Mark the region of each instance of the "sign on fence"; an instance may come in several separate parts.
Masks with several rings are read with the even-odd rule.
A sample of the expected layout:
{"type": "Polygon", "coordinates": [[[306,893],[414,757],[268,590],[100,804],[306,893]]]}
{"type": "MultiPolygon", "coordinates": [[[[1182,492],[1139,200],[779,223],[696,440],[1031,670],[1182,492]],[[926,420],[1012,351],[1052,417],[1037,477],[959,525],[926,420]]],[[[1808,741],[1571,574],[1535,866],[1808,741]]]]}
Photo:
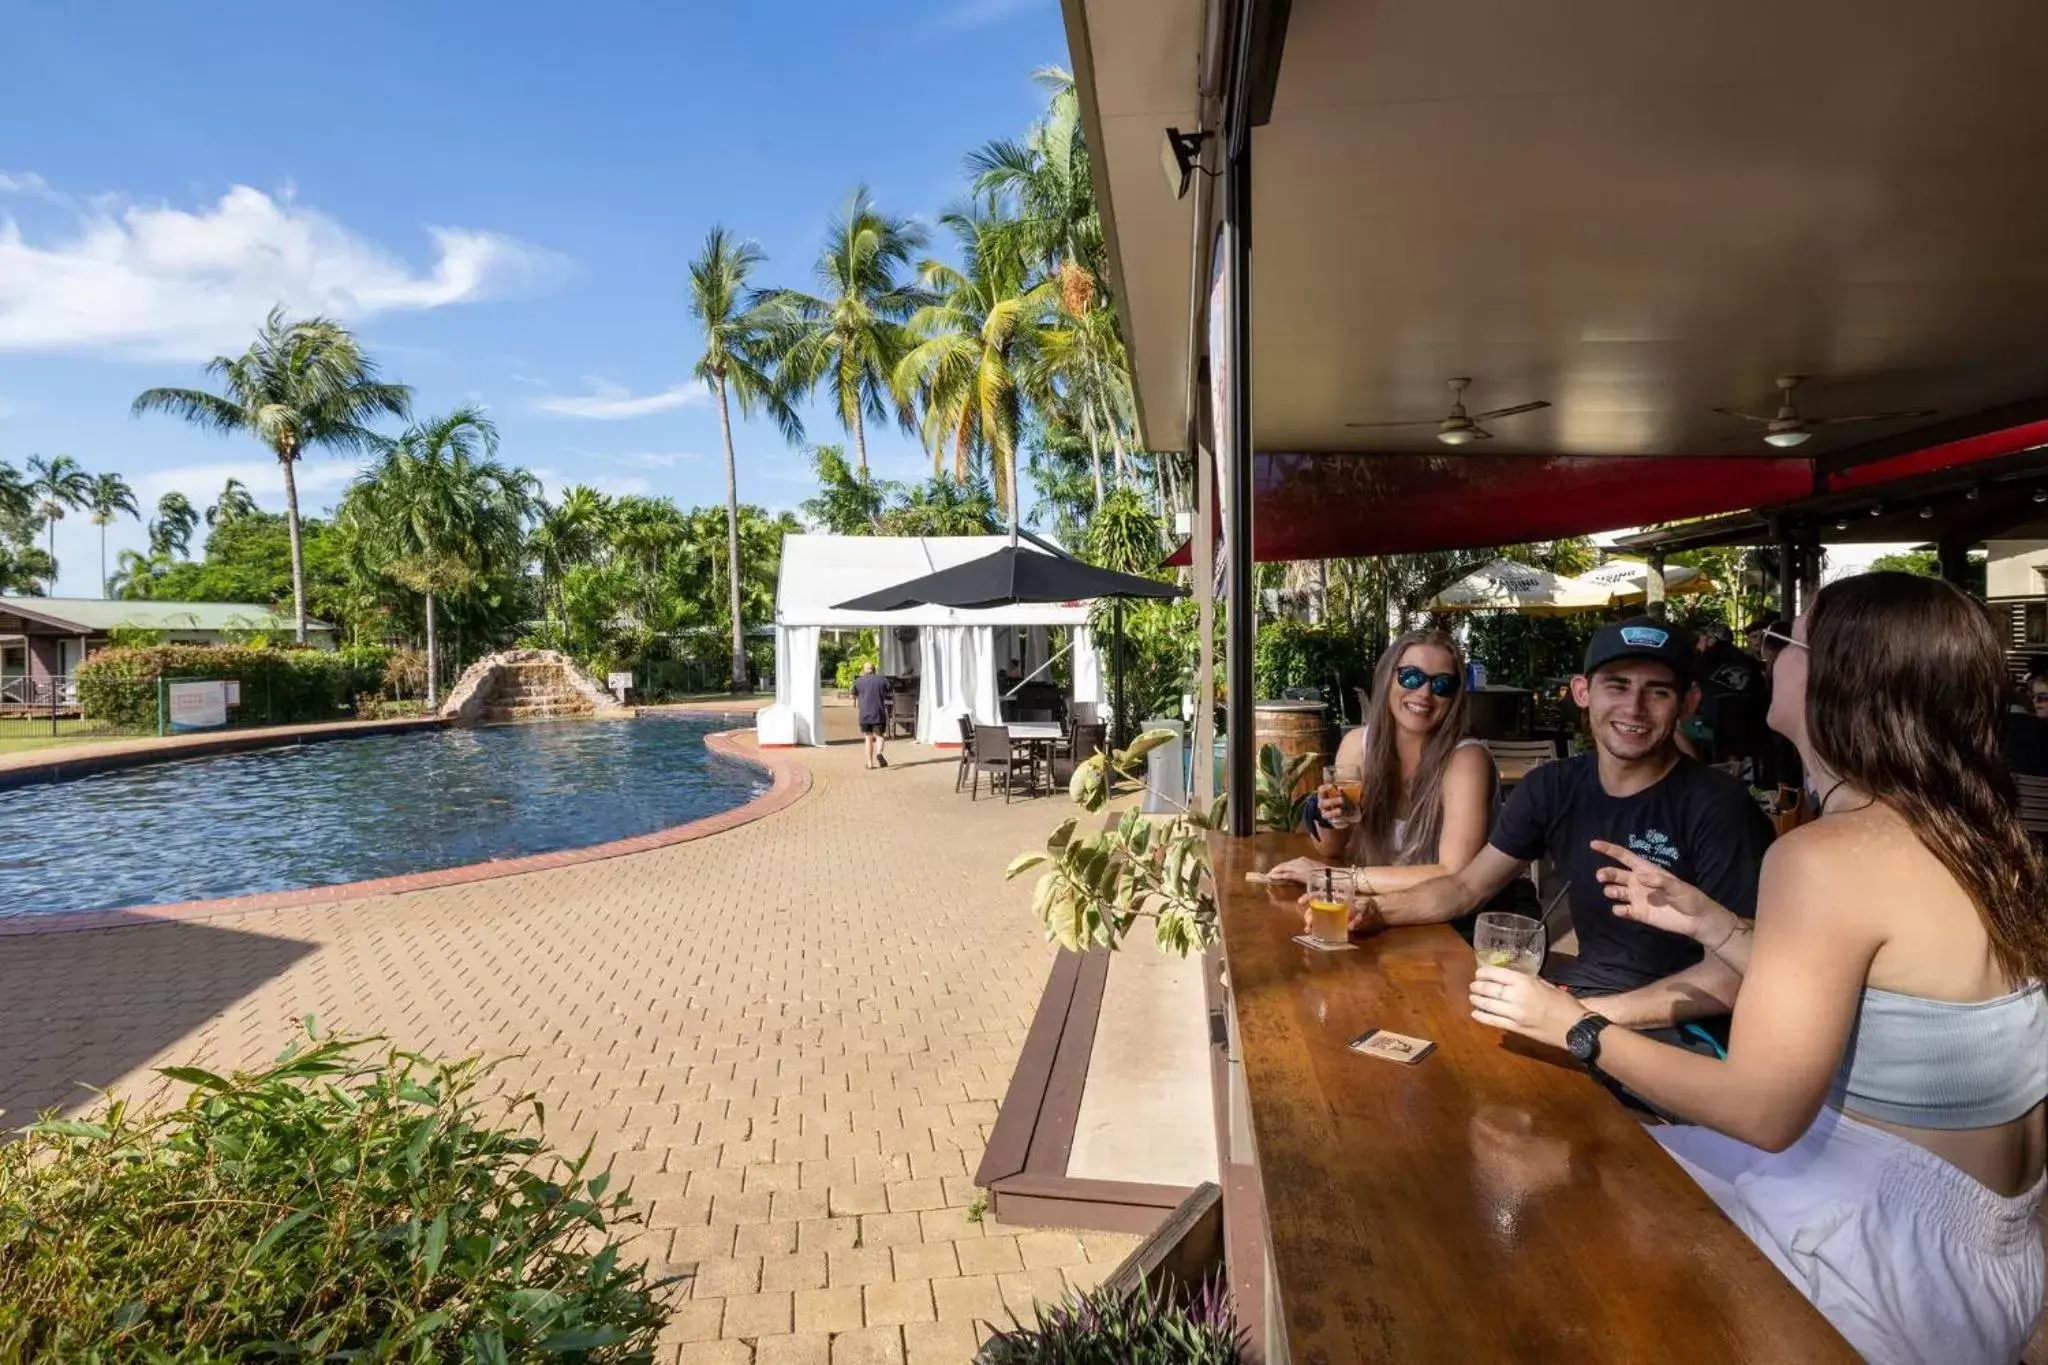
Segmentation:
{"type": "Polygon", "coordinates": [[[172,682],[168,684],[168,708],[169,728],[174,733],[225,726],[229,684],[218,681],[172,682]]]}
{"type": "Polygon", "coordinates": [[[615,671],[608,674],[608,687],[623,701],[626,693],[634,684],[634,674],[629,671],[615,671]]]}
{"type": "Polygon", "coordinates": [[[223,683],[225,704],[230,707],[239,706],[241,701],[241,682],[237,680],[228,680],[223,683]]]}

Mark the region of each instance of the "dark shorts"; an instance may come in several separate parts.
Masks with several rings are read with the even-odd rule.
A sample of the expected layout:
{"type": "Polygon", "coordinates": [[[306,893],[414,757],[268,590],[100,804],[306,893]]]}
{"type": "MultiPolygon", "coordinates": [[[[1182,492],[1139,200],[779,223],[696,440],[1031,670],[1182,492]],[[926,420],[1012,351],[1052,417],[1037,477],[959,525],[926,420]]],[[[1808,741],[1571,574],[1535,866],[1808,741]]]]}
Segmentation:
{"type": "Polygon", "coordinates": [[[884,734],[886,722],[882,721],[876,721],[872,722],[862,721],[860,725],[861,734],[880,736],[884,734]]]}

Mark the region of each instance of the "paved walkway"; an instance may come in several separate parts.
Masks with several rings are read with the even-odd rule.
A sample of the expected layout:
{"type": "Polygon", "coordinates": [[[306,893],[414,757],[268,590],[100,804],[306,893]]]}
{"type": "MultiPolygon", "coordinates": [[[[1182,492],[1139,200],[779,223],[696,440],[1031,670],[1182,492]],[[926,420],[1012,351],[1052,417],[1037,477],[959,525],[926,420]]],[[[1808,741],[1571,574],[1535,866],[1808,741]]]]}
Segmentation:
{"type": "Polygon", "coordinates": [[[813,791],[786,811],[696,842],[577,867],[318,907],[8,940],[0,950],[0,1104],[14,1124],[42,1105],[77,1103],[79,1084],[137,1089],[153,1066],[203,1056],[220,1066],[270,1057],[309,1012],[326,1028],[386,1033],[402,1045],[443,1054],[525,1052],[504,1074],[545,1096],[554,1143],[574,1150],[590,1139],[633,1183],[650,1223],[636,1247],[664,1273],[691,1273],[669,1331],[667,1361],[698,1362],[964,1362],[990,1322],[1103,1276],[1134,1239],[1014,1229],[969,1220],[974,1170],[1052,958],[1021,885],[1003,884],[1000,869],[1060,819],[1064,803],[956,798],[951,753],[895,743],[891,769],[870,774],[851,744],[790,755],[813,771],[813,791]]]}

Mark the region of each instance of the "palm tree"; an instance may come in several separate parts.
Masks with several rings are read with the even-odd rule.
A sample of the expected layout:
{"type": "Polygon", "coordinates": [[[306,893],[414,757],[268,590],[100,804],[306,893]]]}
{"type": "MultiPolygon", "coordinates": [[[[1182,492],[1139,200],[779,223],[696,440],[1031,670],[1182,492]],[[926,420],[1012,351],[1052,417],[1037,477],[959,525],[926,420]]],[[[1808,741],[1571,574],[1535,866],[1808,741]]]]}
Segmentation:
{"type": "Polygon", "coordinates": [[[256,513],[259,509],[247,486],[237,478],[231,477],[226,480],[218,500],[205,511],[205,522],[209,528],[230,524],[239,519],[256,513]]]}
{"type": "Polygon", "coordinates": [[[26,520],[32,516],[34,509],[34,498],[29,485],[13,467],[0,460],[0,516],[26,520]]]}
{"type": "Polygon", "coordinates": [[[135,415],[160,410],[223,433],[246,432],[265,443],[282,465],[291,556],[296,639],[303,644],[307,636],[303,556],[294,463],[310,448],[320,447],[366,453],[380,449],[384,442],[365,423],[380,416],[407,417],[412,393],[406,386],[379,382],[376,368],[347,329],[323,317],[288,323],[281,305],[270,312],[253,345],[240,357],[216,356],[205,371],[221,379],[225,393],[159,387],[145,391],[132,404],[135,415]]]}
{"type": "Polygon", "coordinates": [[[54,535],[57,522],[63,518],[67,509],[75,510],[87,505],[93,488],[93,480],[71,456],[59,455],[46,459],[39,455],[31,455],[27,462],[29,477],[27,488],[48,531],[48,570],[50,577],[50,591],[54,593],[57,564],[54,552],[54,535]]]}
{"type": "Polygon", "coordinates": [[[558,617],[562,606],[562,588],[569,569],[578,564],[590,561],[603,543],[611,515],[610,501],[605,495],[582,484],[567,488],[559,505],[541,507],[539,524],[528,538],[528,549],[538,565],[549,616],[558,617]]]}
{"type": "Polygon", "coordinates": [[[827,531],[842,535],[876,535],[890,496],[897,491],[893,483],[874,479],[866,470],[855,471],[846,462],[842,446],[821,444],[811,450],[813,467],[821,485],[819,495],[800,504],[804,515],[827,531]]]}
{"type": "Polygon", "coordinates": [[[987,535],[999,527],[1001,518],[988,485],[976,476],[963,483],[941,476],[911,488],[897,505],[885,512],[880,520],[883,533],[891,535],[938,536],[987,535]]]}
{"type": "Polygon", "coordinates": [[[189,552],[190,537],[200,521],[200,515],[184,494],[173,491],[162,495],[157,505],[158,516],[148,524],[149,546],[152,555],[166,558],[183,557],[189,552]]]}
{"type": "Polygon", "coordinates": [[[702,326],[705,345],[694,372],[712,388],[718,403],[725,453],[728,567],[731,618],[732,690],[741,692],[749,686],[740,586],[740,541],[736,470],[729,401],[737,403],[743,416],[764,410],[792,445],[802,439],[802,423],[783,388],[770,376],[769,367],[777,333],[791,325],[787,311],[767,298],[747,293],[747,277],[766,258],[753,243],[732,237],[721,225],[711,228],[698,257],[692,262],[690,311],[702,326]]]}
{"type": "Polygon", "coordinates": [[[100,550],[102,598],[109,596],[106,562],[106,526],[122,513],[140,519],[139,508],[131,486],[119,474],[100,474],[92,478],[86,500],[92,523],[100,529],[100,550]]]}
{"type": "Polygon", "coordinates": [[[1028,264],[997,214],[986,204],[947,214],[944,220],[960,240],[962,263],[959,269],[933,260],[923,266],[923,282],[938,298],[915,314],[909,326],[920,339],[898,368],[898,388],[918,394],[924,406],[923,435],[934,456],[934,475],[942,472],[945,449],[952,446],[955,481],[965,481],[979,456],[986,464],[997,500],[1007,506],[1014,540],[1018,517],[1016,457],[1022,410],[1022,380],[1041,350],[1054,286],[1050,280],[1032,284],[1028,264]]]}
{"type": "Polygon", "coordinates": [[[1096,503],[1099,508],[1105,497],[1102,445],[1106,435],[1114,453],[1119,479],[1129,478],[1130,462],[1124,433],[1134,427],[1135,407],[1130,385],[1127,354],[1118,331],[1115,313],[1098,301],[1077,316],[1068,312],[1062,297],[1059,322],[1044,331],[1038,363],[1026,377],[1031,395],[1040,408],[1062,412],[1085,436],[1089,445],[1096,503]]]}
{"type": "Polygon", "coordinates": [[[910,344],[903,324],[928,300],[913,282],[896,278],[925,243],[925,232],[909,220],[881,215],[862,186],[829,225],[826,243],[813,270],[820,294],[776,290],[769,299],[787,312],[791,326],[775,343],[776,374],[792,397],[824,388],[855,447],[857,467],[863,476],[869,470],[865,438],[866,419],[882,420],[892,406],[905,431],[915,431],[915,415],[893,388],[895,370],[910,344]]]}
{"type": "Polygon", "coordinates": [[[1037,263],[1047,276],[1059,278],[1063,304],[1070,315],[1079,317],[1100,301],[1106,260],[1102,227],[1095,202],[1087,149],[1073,77],[1061,67],[1044,67],[1033,78],[1051,94],[1046,113],[1022,141],[992,141],[967,157],[977,195],[1002,197],[1015,204],[1016,214],[1000,223],[998,230],[1017,237],[1017,249],[1037,263]]]}
{"type": "Polygon", "coordinates": [[[168,553],[153,547],[147,555],[127,548],[117,555],[115,572],[108,583],[111,596],[129,600],[149,598],[153,584],[171,569],[172,561],[168,553]]]}
{"type": "Polygon", "coordinates": [[[387,447],[377,464],[353,481],[337,516],[368,565],[425,597],[428,710],[438,705],[436,617],[436,596],[463,591],[492,570],[519,562],[524,525],[538,503],[532,476],[495,460],[498,438],[494,424],[475,406],[463,405],[446,415],[409,428],[387,447]]]}

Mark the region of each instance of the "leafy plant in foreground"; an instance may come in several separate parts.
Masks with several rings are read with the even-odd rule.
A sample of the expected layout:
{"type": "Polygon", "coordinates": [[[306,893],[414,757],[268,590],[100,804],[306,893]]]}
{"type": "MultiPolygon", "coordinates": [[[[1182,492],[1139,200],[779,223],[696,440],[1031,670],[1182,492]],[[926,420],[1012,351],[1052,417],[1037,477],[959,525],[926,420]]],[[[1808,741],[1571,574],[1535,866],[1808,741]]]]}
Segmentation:
{"type": "MultiPolygon", "coordinates": [[[[1075,838],[1078,816],[1063,821],[1048,839],[1045,852],[1020,855],[1004,874],[1011,879],[1034,868],[1045,867],[1036,889],[1033,908],[1053,940],[1074,951],[1087,946],[1117,947],[1138,919],[1153,919],[1158,948],[1183,955],[1209,947],[1218,937],[1217,910],[1210,877],[1206,833],[1220,823],[1223,805],[1219,799],[1206,813],[1184,810],[1161,821],[1128,809],[1112,828],[1091,837],[1075,838]]],[[[1113,774],[1135,779],[1146,754],[1175,738],[1171,731],[1155,730],[1139,735],[1129,747],[1112,755],[1101,751],[1078,765],[1070,782],[1070,798],[1086,812],[1099,812],[1109,799],[1113,774]]]]}
{"type": "Polygon", "coordinates": [[[1120,1293],[1105,1287],[1055,1305],[1037,1304],[1035,1325],[993,1335],[976,1355],[976,1365],[1236,1365],[1247,1358],[1231,1301],[1219,1284],[1212,1282],[1190,1300],[1142,1285],[1136,1291],[1120,1293]]]}
{"type": "MultiPolygon", "coordinates": [[[[226,1077],[192,1066],[162,1072],[194,1088],[182,1107],[146,1114],[117,1099],[89,1120],[45,1117],[0,1151],[0,1359],[78,1362],[324,1361],[649,1362],[666,1312],[642,1264],[621,1261],[619,1225],[637,1221],[605,1172],[586,1176],[589,1152],[571,1160],[549,1153],[536,1133],[493,1125],[476,1096],[491,1067],[473,1058],[449,1063],[375,1046],[382,1040],[314,1037],[286,1049],[268,1069],[226,1077]]],[[[531,1095],[510,1102],[537,1127],[545,1115],[531,1095]]]]}

